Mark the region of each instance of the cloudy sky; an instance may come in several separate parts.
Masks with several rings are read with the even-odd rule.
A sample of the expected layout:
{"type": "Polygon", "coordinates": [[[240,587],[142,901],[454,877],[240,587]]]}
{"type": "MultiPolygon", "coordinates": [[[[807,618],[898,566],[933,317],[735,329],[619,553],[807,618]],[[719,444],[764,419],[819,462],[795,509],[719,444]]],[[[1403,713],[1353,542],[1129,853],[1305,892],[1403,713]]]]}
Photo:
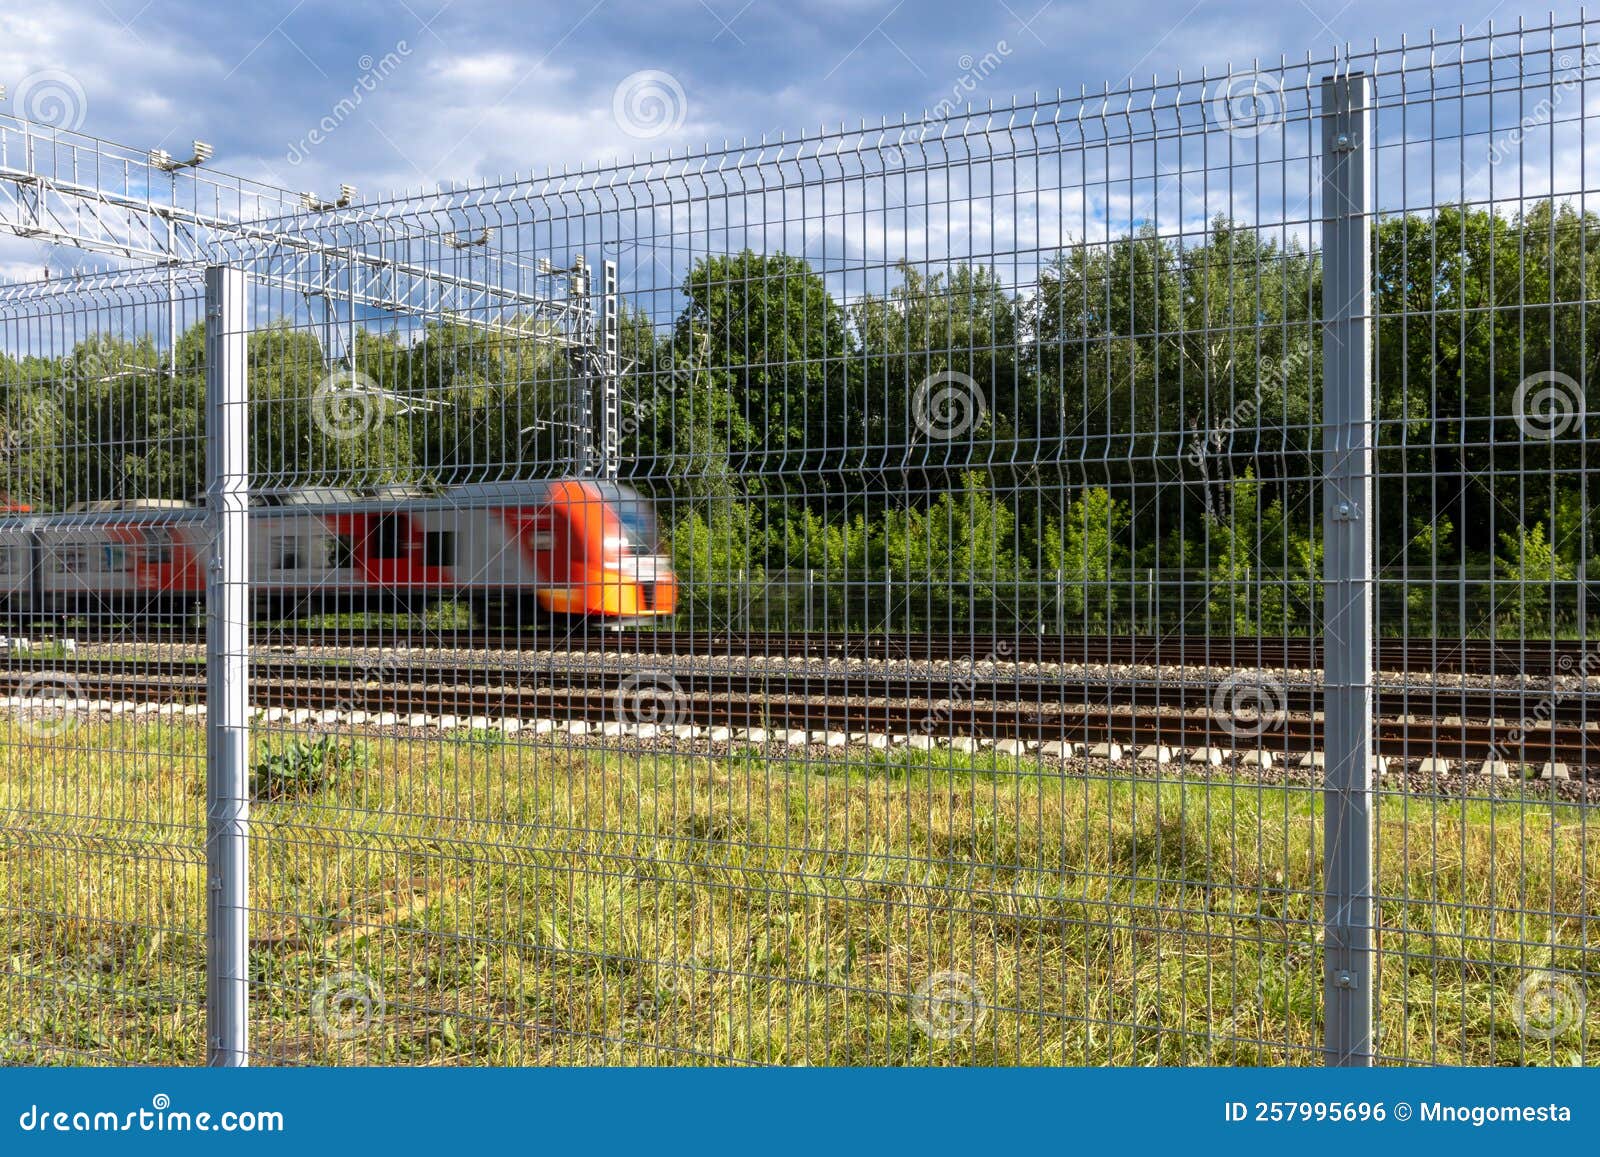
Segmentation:
{"type": "MultiPolygon", "coordinates": [[[[165,0],[9,0],[0,10],[0,77],[15,112],[23,106],[109,140],[181,153],[194,137],[216,145],[215,168],[286,187],[329,194],[346,181],[367,195],[612,159],[902,114],[917,116],[954,96],[977,103],[1159,76],[1325,53],[1336,44],[1423,38],[1431,24],[1445,33],[1544,21],[1547,9],[1511,0],[1422,0],[1404,7],[1365,0],[1130,0],[1093,4],[1055,0],[586,0],[514,4],[484,0],[351,0],[335,6],[304,0],[249,0],[235,4],[165,0]],[[973,61],[998,61],[975,81],[973,61]]],[[[20,275],[35,258],[0,245],[0,275],[20,275]]],[[[1577,4],[1556,4],[1557,17],[1577,15],[1577,4]]]]}
{"type": "MultiPolygon", "coordinates": [[[[1510,0],[1424,1],[1400,7],[1363,0],[1121,0],[1117,3],[1019,0],[595,0],[510,4],[485,0],[351,0],[335,6],[304,0],[247,0],[238,4],[164,0],[12,0],[0,8],[0,77],[15,97],[29,74],[63,72],[81,89],[82,131],[142,147],[164,142],[175,151],[197,136],[217,145],[216,167],[294,188],[326,189],[348,181],[369,192],[477,178],[837,123],[921,112],[949,98],[967,63],[1005,46],[1004,61],[965,96],[979,102],[1198,69],[1296,56],[1339,43],[1424,36],[1429,26],[1514,28],[1519,18],[1542,23],[1547,7],[1510,0]],[[642,71],[659,75],[639,82],[631,104],[618,85],[642,71]],[[320,143],[307,140],[312,130],[336,122],[320,143]]],[[[1577,14],[1577,4],[1556,4],[1557,14],[1577,14]]]]}

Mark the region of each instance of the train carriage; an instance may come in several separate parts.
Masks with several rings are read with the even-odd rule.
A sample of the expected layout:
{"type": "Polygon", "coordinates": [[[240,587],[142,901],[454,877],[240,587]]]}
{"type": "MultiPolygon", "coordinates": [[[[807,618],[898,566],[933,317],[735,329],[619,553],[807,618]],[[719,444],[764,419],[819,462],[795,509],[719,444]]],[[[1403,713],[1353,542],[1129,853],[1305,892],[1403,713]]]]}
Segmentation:
{"type": "MultiPolygon", "coordinates": [[[[459,487],[438,495],[395,491],[367,498],[340,491],[301,491],[250,509],[250,570],[257,617],[282,617],[335,609],[417,611],[446,598],[467,601],[481,622],[577,620],[615,625],[637,624],[673,614],[677,587],[669,562],[658,554],[656,526],[648,501],[620,485],[584,479],[459,487]]],[[[199,609],[204,603],[205,569],[204,511],[191,503],[104,503],[66,515],[0,518],[0,593],[11,616],[135,613],[181,615],[199,609]]]]}
{"type": "Polygon", "coordinates": [[[34,542],[28,519],[12,515],[0,522],[0,614],[12,621],[33,609],[34,564],[34,542]]]}

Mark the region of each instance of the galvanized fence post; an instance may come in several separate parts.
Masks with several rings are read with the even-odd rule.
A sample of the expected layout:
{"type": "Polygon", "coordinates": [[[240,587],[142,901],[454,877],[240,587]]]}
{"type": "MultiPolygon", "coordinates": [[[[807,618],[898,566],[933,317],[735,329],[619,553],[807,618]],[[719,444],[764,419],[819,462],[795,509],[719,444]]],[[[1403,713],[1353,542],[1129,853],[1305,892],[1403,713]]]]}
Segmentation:
{"type": "Polygon", "coordinates": [[[1369,77],[1353,73],[1323,80],[1322,211],[1323,502],[1325,691],[1324,892],[1324,1051],[1326,1064],[1363,1066],[1373,1064],[1373,941],[1372,768],[1373,706],[1371,662],[1372,604],[1372,435],[1370,227],[1368,183],[1370,148],[1369,77]]]}
{"type": "Polygon", "coordinates": [[[209,266],[205,277],[206,355],[206,481],[208,542],[207,607],[207,1065],[225,1067],[245,1066],[248,1059],[248,572],[247,537],[248,497],[246,280],[242,270],[209,266]]]}

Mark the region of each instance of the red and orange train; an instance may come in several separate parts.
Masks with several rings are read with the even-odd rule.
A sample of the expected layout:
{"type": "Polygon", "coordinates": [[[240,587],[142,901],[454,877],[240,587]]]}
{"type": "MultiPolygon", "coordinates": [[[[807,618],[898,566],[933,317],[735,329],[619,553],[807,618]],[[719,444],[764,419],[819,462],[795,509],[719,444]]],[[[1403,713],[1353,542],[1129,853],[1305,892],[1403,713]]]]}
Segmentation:
{"type": "MultiPolygon", "coordinates": [[[[365,498],[338,491],[303,491],[250,509],[250,574],[257,618],[282,618],[335,609],[416,611],[448,599],[468,604],[484,624],[557,620],[633,626],[673,615],[677,599],[676,578],[660,549],[655,515],[648,500],[619,484],[583,479],[461,486],[434,495],[411,493],[365,498]]],[[[207,557],[204,509],[188,503],[146,502],[101,504],[64,514],[0,513],[0,611],[10,620],[101,614],[187,615],[204,605],[207,557]]]]}

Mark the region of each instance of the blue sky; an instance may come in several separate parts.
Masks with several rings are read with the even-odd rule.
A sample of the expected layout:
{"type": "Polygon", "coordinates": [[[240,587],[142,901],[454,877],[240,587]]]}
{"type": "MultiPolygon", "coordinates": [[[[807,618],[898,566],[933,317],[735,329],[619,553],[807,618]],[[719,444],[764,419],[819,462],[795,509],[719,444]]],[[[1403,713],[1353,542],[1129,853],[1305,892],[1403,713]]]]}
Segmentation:
{"type": "MultiPolygon", "coordinates": [[[[1364,0],[1129,0],[1093,4],[1055,0],[581,0],[564,3],[511,4],[466,0],[352,0],[336,5],[303,0],[225,4],[188,0],[11,0],[0,11],[0,81],[12,88],[43,69],[65,71],[81,91],[82,131],[142,147],[164,143],[175,152],[196,136],[217,145],[216,168],[295,188],[330,192],[344,181],[371,193],[606,159],[878,116],[916,115],[949,97],[967,62],[993,53],[999,62],[968,96],[978,102],[1124,80],[1302,54],[1340,42],[1423,36],[1430,24],[1445,30],[1543,21],[1547,8],[1505,0],[1381,4],[1364,0]],[[630,114],[617,86],[639,73],[640,102],[630,114]],[[331,122],[320,143],[307,135],[331,122]]],[[[1557,14],[1576,15],[1578,5],[1556,5],[1557,14]]]]}
{"type": "MultiPolygon", "coordinates": [[[[1159,78],[1328,53],[1336,43],[1395,46],[1404,34],[1421,41],[1432,24],[1443,34],[1544,23],[1548,9],[1508,0],[1424,1],[1402,8],[1369,0],[1130,0],[1093,4],[1055,0],[594,0],[513,5],[482,0],[262,0],[229,6],[197,0],[9,0],[0,10],[0,84],[8,85],[13,112],[31,100],[70,128],[142,149],[162,146],[181,157],[194,137],[215,145],[213,169],[331,198],[343,182],[367,196],[611,160],[878,118],[919,117],[945,100],[1008,103],[1013,97],[1159,78]]],[[[83,256],[0,236],[0,279],[32,280],[47,260],[56,268],[83,263],[83,256]]],[[[1577,16],[1577,4],[1556,5],[1557,18],[1577,16]]]]}

